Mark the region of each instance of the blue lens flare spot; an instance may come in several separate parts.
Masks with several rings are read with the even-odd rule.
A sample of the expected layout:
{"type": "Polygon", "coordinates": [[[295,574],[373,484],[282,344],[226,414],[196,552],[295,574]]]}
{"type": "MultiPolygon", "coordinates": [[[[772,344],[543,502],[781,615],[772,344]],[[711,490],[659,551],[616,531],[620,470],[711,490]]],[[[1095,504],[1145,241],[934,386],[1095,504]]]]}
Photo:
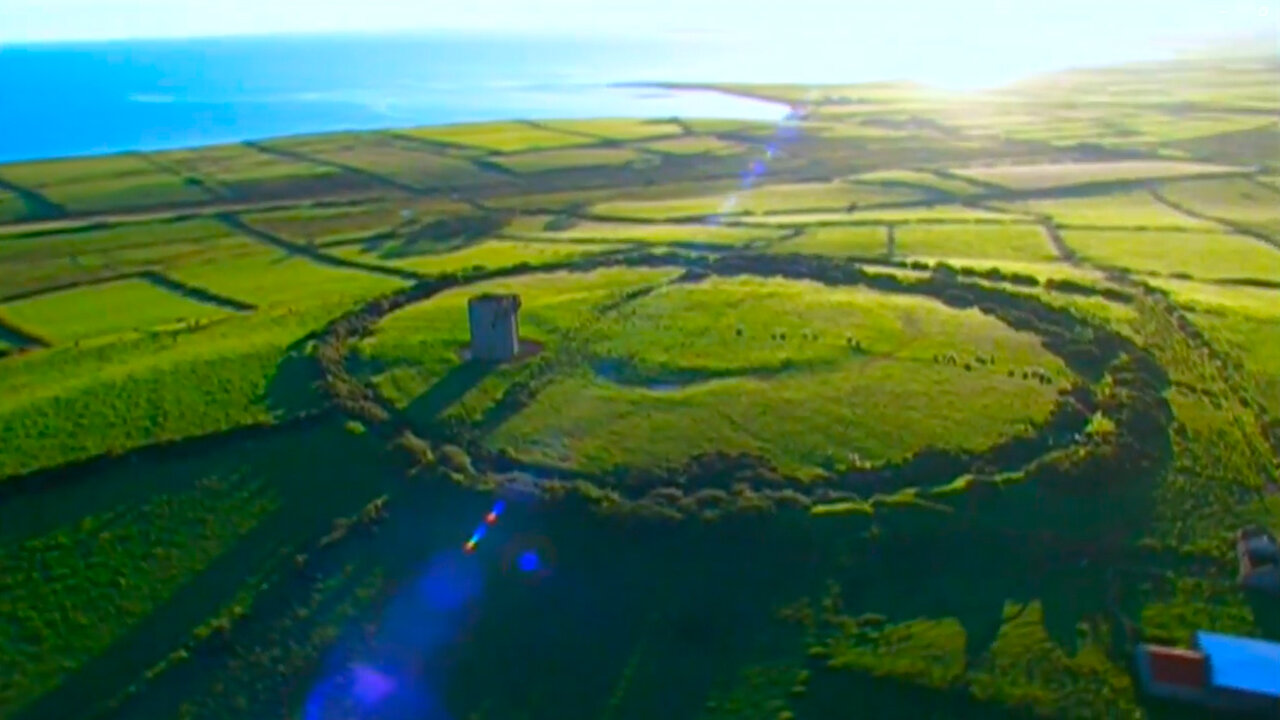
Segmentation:
{"type": "Polygon", "coordinates": [[[517,566],[518,570],[524,573],[531,573],[536,572],[540,569],[541,565],[540,559],[536,550],[528,550],[521,553],[517,559],[517,566]]]}
{"type": "Polygon", "coordinates": [[[379,671],[365,665],[357,664],[352,666],[353,680],[352,694],[358,702],[366,706],[370,706],[378,703],[394,691],[396,684],[394,680],[379,671]]]}

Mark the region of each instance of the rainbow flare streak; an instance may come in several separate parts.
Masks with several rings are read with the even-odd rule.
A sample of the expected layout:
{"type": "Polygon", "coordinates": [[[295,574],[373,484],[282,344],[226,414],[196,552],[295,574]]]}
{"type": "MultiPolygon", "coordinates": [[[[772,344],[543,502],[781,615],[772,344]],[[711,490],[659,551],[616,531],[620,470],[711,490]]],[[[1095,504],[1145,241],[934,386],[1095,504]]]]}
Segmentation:
{"type": "Polygon", "coordinates": [[[486,515],[482,523],[476,530],[463,546],[463,552],[468,553],[473,552],[481,539],[485,536],[488,526],[494,525],[497,521],[505,508],[505,501],[499,499],[490,511],[486,515]]]}

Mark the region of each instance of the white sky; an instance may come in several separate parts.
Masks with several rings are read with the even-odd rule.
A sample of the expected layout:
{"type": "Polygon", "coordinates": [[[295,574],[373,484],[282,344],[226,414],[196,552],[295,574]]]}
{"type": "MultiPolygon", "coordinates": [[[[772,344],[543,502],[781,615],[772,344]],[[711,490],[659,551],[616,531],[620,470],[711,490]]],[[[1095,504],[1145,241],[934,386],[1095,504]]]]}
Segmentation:
{"type": "Polygon", "coordinates": [[[826,38],[856,38],[859,32],[892,33],[928,52],[982,43],[997,46],[1034,37],[1087,48],[1102,43],[1150,44],[1170,38],[1268,31],[1275,37],[1280,0],[0,0],[0,43],[78,39],[102,39],[307,32],[396,31],[475,29],[510,31],[625,32],[644,34],[699,32],[797,38],[816,34],[826,38]]]}

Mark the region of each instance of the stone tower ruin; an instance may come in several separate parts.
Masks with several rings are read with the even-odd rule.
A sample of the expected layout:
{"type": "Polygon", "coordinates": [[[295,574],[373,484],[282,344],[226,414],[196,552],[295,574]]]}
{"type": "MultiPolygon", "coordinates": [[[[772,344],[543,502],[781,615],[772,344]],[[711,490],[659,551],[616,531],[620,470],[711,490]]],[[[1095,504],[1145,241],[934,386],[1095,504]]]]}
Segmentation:
{"type": "Polygon", "coordinates": [[[482,294],[470,298],[468,302],[470,333],[470,358],[476,360],[501,362],[515,358],[519,351],[519,333],[518,312],[522,304],[519,296],[514,294],[482,294]]]}

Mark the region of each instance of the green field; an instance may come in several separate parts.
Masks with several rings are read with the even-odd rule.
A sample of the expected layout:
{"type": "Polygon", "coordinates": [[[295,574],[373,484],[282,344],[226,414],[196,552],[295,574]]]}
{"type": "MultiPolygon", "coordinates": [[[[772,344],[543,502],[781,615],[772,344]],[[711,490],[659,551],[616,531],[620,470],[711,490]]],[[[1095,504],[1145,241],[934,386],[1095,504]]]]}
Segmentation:
{"type": "Polygon", "coordinates": [[[82,287],[0,304],[0,319],[38,336],[57,342],[72,342],[125,332],[140,332],[159,327],[183,323],[199,323],[227,316],[226,309],[188,299],[143,280],[130,279],[82,287]]]}
{"type": "Polygon", "coordinates": [[[963,224],[948,225],[908,224],[895,229],[895,255],[941,258],[986,259],[1024,261],[1048,261],[1058,259],[1042,228],[1035,225],[997,225],[967,226],[963,224]]]}
{"type": "Polygon", "coordinates": [[[265,248],[251,247],[247,240],[236,256],[220,261],[179,266],[169,272],[170,276],[179,281],[212,291],[236,300],[264,307],[281,306],[302,307],[318,296],[331,300],[353,301],[389,290],[400,284],[398,280],[360,270],[327,266],[303,256],[291,255],[265,248]]]}
{"type": "Polygon", "coordinates": [[[522,120],[286,137],[218,146],[0,165],[0,719],[204,720],[444,717],[472,720],[816,720],[865,718],[1184,720],[1138,692],[1130,661],[1136,641],[1187,646],[1200,628],[1280,640],[1280,617],[1236,586],[1235,531],[1255,522],[1280,533],[1280,154],[1275,59],[1192,59],[1074,70],[963,93],[914,83],[710,85],[693,89],[787,102],[793,113],[781,122],[699,118],[522,120]],[[468,304],[484,292],[517,294],[520,354],[504,363],[474,358],[468,304]],[[385,706],[357,707],[350,691],[381,685],[380,672],[397,684],[385,706]]]}
{"type": "Polygon", "coordinates": [[[834,225],[814,228],[806,230],[797,238],[778,243],[771,248],[771,252],[816,254],[821,255],[867,257],[886,257],[888,252],[887,243],[888,238],[886,228],[881,226],[868,225],[848,226],[844,227],[834,225]]]}
{"type": "Polygon", "coordinates": [[[981,188],[971,183],[922,171],[910,170],[882,170],[853,176],[849,179],[854,182],[884,184],[892,186],[902,185],[927,189],[959,197],[981,192],[981,188]]]}
{"type": "Polygon", "coordinates": [[[623,118],[601,118],[585,120],[556,120],[540,123],[541,126],[554,131],[563,131],[594,136],[604,139],[621,141],[636,140],[679,135],[683,132],[679,126],[666,121],[623,118]]]}
{"type": "Polygon", "coordinates": [[[5,166],[0,172],[0,178],[28,190],[36,191],[49,200],[74,212],[98,212],[146,207],[197,204],[212,199],[208,192],[181,177],[156,167],[140,157],[132,155],[120,155],[100,158],[63,160],[50,163],[33,163],[5,166]]]}
{"type": "Polygon", "coordinates": [[[296,361],[286,362],[292,345],[346,305],[326,300],[296,314],[259,313],[187,332],[175,332],[77,348],[68,346],[5,360],[5,372],[0,378],[0,430],[6,439],[4,454],[0,454],[0,478],[108,454],[113,455],[151,444],[195,437],[248,425],[273,423],[318,407],[320,400],[309,385],[308,371],[296,361]]]}
{"type": "Polygon", "coordinates": [[[764,225],[799,226],[853,223],[898,224],[927,223],[963,223],[967,222],[1006,223],[1025,222],[1028,218],[995,211],[956,205],[937,205],[924,207],[873,209],[861,209],[843,213],[830,213],[809,212],[783,213],[741,218],[742,222],[764,225]]]}
{"type": "Polygon", "coordinates": [[[393,242],[374,244],[346,245],[325,250],[328,254],[344,258],[406,268],[427,274],[455,272],[478,268],[502,268],[527,263],[536,266],[618,249],[625,246],[609,244],[578,242],[570,243],[523,241],[488,240],[455,251],[439,252],[417,249],[412,244],[393,242]]]}
{"type": "Polygon", "coordinates": [[[495,160],[495,164],[517,173],[533,173],[564,169],[577,168],[624,166],[633,163],[643,156],[629,148],[586,148],[578,149],[549,150],[511,155],[495,160]]]}
{"type": "Polygon", "coordinates": [[[1249,278],[1280,281],[1280,251],[1252,238],[1222,233],[1156,231],[1087,230],[1068,230],[1063,233],[1065,243],[1091,262],[1135,271],[1140,273],[1183,274],[1200,279],[1249,278]]]}
{"type": "Polygon", "coordinates": [[[1187,228],[1211,230],[1222,230],[1220,225],[1179,212],[1144,192],[1133,192],[1098,196],[1026,201],[1001,206],[1011,211],[1047,216],[1060,226],[1089,226],[1146,229],[1177,228],[1187,228]]]}
{"type": "Polygon", "coordinates": [[[920,193],[909,190],[832,182],[767,185],[755,188],[729,191],[722,195],[651,200],[619,201],[598,204],[591,209],[598,216],[660,220],[718,215],[765,214],[830,209],[843,211],[853,206],[910,201],[923,197],[920,193]]]}
{"type": "MultiPolygon", "coordinates": [[[[404,131],[407,135],[432,141],[505,153],[595,144],[598,140],[567,132],[558,132],[552,129],[517,123],[490,123],[473,125],[456,125],[417,129],[404,131]]],[[[605,132],[618,126],[606,125],[605,132]]]]}
{"type": "Polygon", "coordinates": [[[453,187],[483,185],[501,181],[492,173],[486,172],[465,159],[430,151],[409,141],[402,141],[392,137],[369,134],[352,136],[339,142],[328,141],[324,138],[289,139],[264,143],[265,147],[295,153],[310,160],[351,169],[366,176],[367,182],[378,188],[397,182],[416,190],[427,190],[453,187]]]}
{"type": "Polygon", "coordinates": [[[934,352],[994,353],[1004,365],[1062,370],[1030,337],[1022,337],[975,313],[958,313],[927,301],[907,301],[874,293],[826,291],[804,284],[769,281],[720,281],[663,289],[592,328],[590,354],[623,366],[628,377],[619,381],[586,368],[554,384],[528,408],[500,428],[489,442],[544,462],[595,469],[676,464],[694,454],[717,449],[759,452],[788,470],[806,474],[847,462],[850,454],[875,463],[899,459],[923,447],[979,448],[1036,420],[1049,407],[1054,389],[1041,386],[1011,406],[1003,400],[980,414],[989,424],[971,425],[958,434],[954,421],[965,412],[965,397],[1005,397],[1005,390],[1023,385],[999,372],[970,373],[929,363],[934,352]],[[885,393],[906,383],[914,389],[893,402],[885,393]],[[855,356],[845,340],[851,336],[862,342],[863,352],[855,356]],[[639,432],[645,443],[626,441],[639,432]],[[921,334],[923,328],[946,328],[921,334]]]}
{"type": "Polygon", "coordinates": [[[154,269],[162,270],[185,264],[221,260],[239,253],[259,251],[258,247],[251,245],[221,224],[203,220],[123,225],[101,229],[68,230],[64,232],[11,237],[0,241],[0,297],[69,283],[154,269]]]}
{"type": "Polygon", "coordinates": [[[744,153],[746,149],[743,145],[723,140],[710,136],[700,137],[679,137],[650,141],[637,146],[651,151],[677,155],[730,155],[744,153]]]}
{"type": "Polygon", "coordinates": [[[451,215],[465,213],[466,207],[446,202],[424,202],[406,201],[402,203],[366,203],[325,207],[291,208],[244,214],[240,218],[252,227],[294,242],[323,245],[398,230],[409,230],[420,224],[451,215]]]}
{"type": "Polygon", "coordinates": [[[378,387],[399,406],[408,407],[432,385],[461,364],[458,351],[468,343],[465,307],[468,296],[480,292],[518,292],[522,298],[521,337],[538,342],[547,342],[591,318],[594,307],[627,290],[669,280],[676,273],[669,271],[608,270],[587,274],[554,273],[530,276],[514,280],[486,283],[465,290],[446,292],[428,302],[392,315],[380,325],[374,337],[365,343],[359,352],[385,367],[377,379],[378,387]]]}
{"type": "Polygon", "coordinates": [[[174,171],[182,176],[197,179],[217,192],[233,197],[271,196],[277,188],[283,189],[296,184],[332,179],[339,171],[331,167],[268,154],[246,145],[224,145],[192,151],[174,151],[151,154],[153,161],[174,171]]]}
{"type": "MultiPolygon", "coordinates": [[[[1065,164],[1022,165],[953,169],[956,174],[1016,190],[1028,190],[1066,187],[1089,184],[1221,174],[1242,171],[1242,168],[1220,165],[1179,162],[1139,161],[1117,161],[1113,162],[1085,162],[1065,164]]],[[[1084,139],[1093,133],[1086,133],[1072,138],[1084,139]]]]}
{"type": "Polygon", "coordinates": [[[1280,192],[1266,186],[1244,180],[1226,180],[1199,181],[1171,184],[1162,187],[1160,191],[1165,197],[1197,214],[1224,222],[1237,224],[1247,229],[1280,239],[1280,192]]]}
{"type": "Polygon", "coordinates": [[[683,243],[703,245],[735,245],[775,239],[780,235],[777,231],[768,229],[729,227],[711,224],[659,224],[631,223],[585,220],[563,229],[547,229],[549,218],[525,216],[518,219],[503,231],[504,236],[512,238],[551,241],[564,241],[621,242],[654,244],[683,243]]]}
{"type": "Polygon", "coordinates": [[[27,211],[26,204],[22,201],[20,197],[12,193],[0,190],[0,223],[7,223],[22,219],[27,215],[27,211]]]}

